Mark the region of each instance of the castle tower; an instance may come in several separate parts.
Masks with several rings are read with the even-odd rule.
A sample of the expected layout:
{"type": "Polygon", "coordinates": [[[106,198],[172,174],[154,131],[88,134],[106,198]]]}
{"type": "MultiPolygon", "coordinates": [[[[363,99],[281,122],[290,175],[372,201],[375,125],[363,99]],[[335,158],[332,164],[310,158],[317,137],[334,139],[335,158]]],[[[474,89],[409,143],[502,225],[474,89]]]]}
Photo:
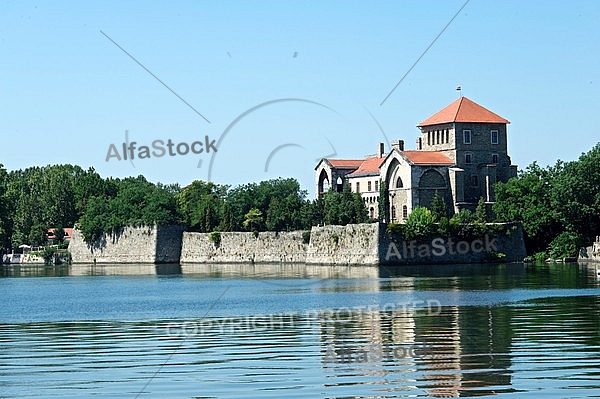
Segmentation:
{"type": "Polygon", "coordinates": [[[474,205],[482,196],[487,202],[494,202],[493,185],[497,182],[505,182],[510,178],[516,176],[516,166],[511,164],[511,160],[507,151],[507,126],[510,122],[498,115],[465,97],[461,97],[419,124],[421,136],[417,141],[417,150],[428,151],[440,151],[455,162],[457,170],[462,174],[462,192],[454,197],[461,197],[466,204],[474,205]]]}

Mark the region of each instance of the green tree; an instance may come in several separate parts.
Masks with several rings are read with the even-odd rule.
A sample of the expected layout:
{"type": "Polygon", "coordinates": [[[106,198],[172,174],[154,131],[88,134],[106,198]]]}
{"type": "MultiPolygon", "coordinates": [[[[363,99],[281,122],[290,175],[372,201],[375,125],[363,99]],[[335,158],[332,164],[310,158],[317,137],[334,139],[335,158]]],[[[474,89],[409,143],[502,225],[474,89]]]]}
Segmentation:
{"type": "Polygon", "coordinates": [[[88,207],[78,223],[84,237],[87,242],[95,241],[105,233],[115,232],[126,226],[161,225],[179,223],[181,219],[173,187],[150,183],[142,175],[135,178],[131,177],[122,180],[116,179],[117,191],[116,196],[112,197],[106,195],[99,197],[91,197],[88,201],[88,207]]]}
{"type": "Polygon", "coordinates": [[[54,232],[54,237],[55,235],[54,242],[56,244],[60,244],[64,243],[64,241],[66,233],[63,227],[60,224],[55,227],[54,232]]]}
{"type": "Polygon", "coordinates": [[[488,219],[487,208],[485,200],[482,196],[480,198],[477,205],[475,213],[475,218],[477,222],[483,223],[487,223],[488,219]]]}
{"type": "Polygon", "coordinates": [[[592,150],[580,156],[578,160],[566,163],[560,172],[554,178],[550,198],[554,213],[566,231],[573,235],[583,238],[588,244],[592,242],[595,236],[600,233],[600,175],[598,171],[600,167],[600,144],[597,144],[592,150]]]}
{"type": "Polygon", "coordinates": [[[177,195],[177,200],[184,222],[189,227],[204,232],[211,232],[221,224],[224,201],[227,193],[227,186],[223,186],[217,185],[211,182],[205,182],[196,180],[182,190],[177,195]]]}
{"type": "Polygon", "coordinates": [[[439,222],[443,218],[449,218],[449,211],[446,202],[442,196],[441,197],[437,191],[432,200],[430,207],[431,212],[435,222],[439,222]]]}
{"type": "Polygon", "coordinates": [[[389,208],[390,210],[389,197],[389,193],[386,181],[380,181],[379,205],[379,222],[390,222],[389,208]]]}
{"type": "MultiPolygon", "coordinates": [[[[299,228],[301,223],[301,216],[300,211],[306,196],[307,192],[300,189],[300,186],[296,179],[281,179],[276,179],[243,185],[230,190],[227,196],[227,200],[230,204],[234,218],[236,229],[241,229],[245,220],[245,215],[252,209],[259,209],[269,224],[270,228],[285,229],[299,228]]],[[[268,224],[264,223],[255,228],[259,230],[266,228],[268,224]]]]}
{"type": "Polygon", "coordinates": [[[262,220],[263,214],[259,209],[254,208],[246,213],[244,223],[243,221],[243,226],[250,231],[257,230],[260,225],[262,224],[262,220]]]}
{"type": "Polygon", "coordinates": [[[0,250],[7,249],[10,245],[11,226],[10,219],[9,198],[7,194],[8,190],[9,176],[1,163],[0,166],[0,250]]]}
{"type": "Polygon", "coordinates": [[[325,217],[324,206],[324,198],[318,198],[312,201],[307,201],[303,202],[300,212],[301,224],[301,228],[307,230],[314,226],[323,225],[325,217]]]}
{"type": "Polygon", "coordinates": [[[342,193],[330,191],[324,195],[324,223],[330,225],[344,225],[352,223],[364,223],[368,221],[368,211],[360,194],[351,192],[347,185],[342,193]]]}
{"type": "Polygon", "coordinates": [[[230,204],[228,201],[224,201],[222,207],[222,213],[223,217],[220,226],[220,231],[235,231],[235,225],[233,212],[230,204]]]}
{"type": "Polygon", "coordinates": [[[546,250],[553,239],[564,230],[562,226],[552,201],[552,193],[554,189],[556,176],[562,172],[563,166],[559,161],[554,167],[540,168],[535,161],[523,171],[519,172],[518,176],[505,183],[496,183],[495,188],[496,203],[492,207],[498,221],[503,222],[511,222],[516,221],[521,222],[525,236],[525,241],[529,253],[533,253],[546,250]]]}

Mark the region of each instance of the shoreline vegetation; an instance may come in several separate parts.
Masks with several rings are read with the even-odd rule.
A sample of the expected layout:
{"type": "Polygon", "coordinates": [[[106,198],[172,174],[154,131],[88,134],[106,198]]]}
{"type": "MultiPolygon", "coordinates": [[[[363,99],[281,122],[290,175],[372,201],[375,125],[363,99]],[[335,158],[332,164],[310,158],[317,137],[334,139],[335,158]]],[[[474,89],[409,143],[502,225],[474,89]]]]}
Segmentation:
{"type": "MultiPolygon", "coordinates": [[[[87,243],[92,243],[106,233],[116,232],[127,226],[184,224],[186,231],[211,233],[211,240],[218,241],[222,232],[244,231],[257,233],[267,231],[308,231],[314,226],[358,224],[378,221],[369,218],[366,207],[359,194],[345,190],[341,193],[330,191],[322,198],[310,200],[295,178],[275,179],[233,187],[198,180],[183,188],[176,184],[151,183],[142,176],[123,178],[102,178],[92,167],[86,170],[74,165],[37,166],[9,172],[0,163],[0,252],[24,245],[48,245],[47,229],[77,226],[87,243]]],[[[433,234],[444,236],[482,236],[489,222],[518,222],[522,225],[528,255],[539,261],[576,257],[580,248],[591,244],[600,231],[600,143],[572,163],[559,161],[554,165],[543,168],[534,162],[508,182],[495,184],[496,199],[490,215],[481,199],[475,213],[464,209],[454,215],[437,196],[429,208],[416,207],[403,224],[388,223],[389,232],[409,240],[429,237],[433,234]]]]}

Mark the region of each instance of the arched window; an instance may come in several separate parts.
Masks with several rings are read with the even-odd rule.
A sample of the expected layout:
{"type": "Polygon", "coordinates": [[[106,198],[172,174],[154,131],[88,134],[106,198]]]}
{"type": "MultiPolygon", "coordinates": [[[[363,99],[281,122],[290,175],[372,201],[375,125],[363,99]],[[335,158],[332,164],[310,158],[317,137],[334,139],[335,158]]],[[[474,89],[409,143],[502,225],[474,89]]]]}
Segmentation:
{"type": "Polygon", "coordinates": [[[403,215],[403,219],[407,219],[408,215],[407,205],[403,205],[402,211],[403,215]]]}
{"type": "Polygon", "coordinates": [[[394,220],[396,219],[396,210],[395,206],[392,206],[391,211],[391,219],[394,220]]]}
{"type": "Polygon", "coordinates": [[[342,192],[343,190],[343,183],[344,183],[341,177],[338,176],[336,182],[336,191],[338,192],[342,192]]]}
{"type": "Polygon", "coordinates": [[[374,209],[372,206],[370,209],[370,218],[373,219],[374,219],[375,214],[374,213],[374,209]]]}
{"type": "Polygon", "coordinates": [[[403,188],[403,183],[401,177],[398,177],[396,181],[396,188],[403,188]]]}

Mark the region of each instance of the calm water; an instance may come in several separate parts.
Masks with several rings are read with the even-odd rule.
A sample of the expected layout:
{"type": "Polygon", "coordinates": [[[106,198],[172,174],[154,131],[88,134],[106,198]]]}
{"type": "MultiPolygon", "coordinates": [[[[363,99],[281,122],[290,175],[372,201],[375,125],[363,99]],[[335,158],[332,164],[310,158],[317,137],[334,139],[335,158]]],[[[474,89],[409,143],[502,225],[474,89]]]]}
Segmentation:
{"type": "Polygon", "coordinates": [[[0,290],[0,398],[377,398],[490,396],[600,398],[600,269],[578,265],[507,265],[440,266],[414,269],[229,265],[217,266],[182,266],[173,265],[89,266],[50,268],[1,267],[0,290]]]}

